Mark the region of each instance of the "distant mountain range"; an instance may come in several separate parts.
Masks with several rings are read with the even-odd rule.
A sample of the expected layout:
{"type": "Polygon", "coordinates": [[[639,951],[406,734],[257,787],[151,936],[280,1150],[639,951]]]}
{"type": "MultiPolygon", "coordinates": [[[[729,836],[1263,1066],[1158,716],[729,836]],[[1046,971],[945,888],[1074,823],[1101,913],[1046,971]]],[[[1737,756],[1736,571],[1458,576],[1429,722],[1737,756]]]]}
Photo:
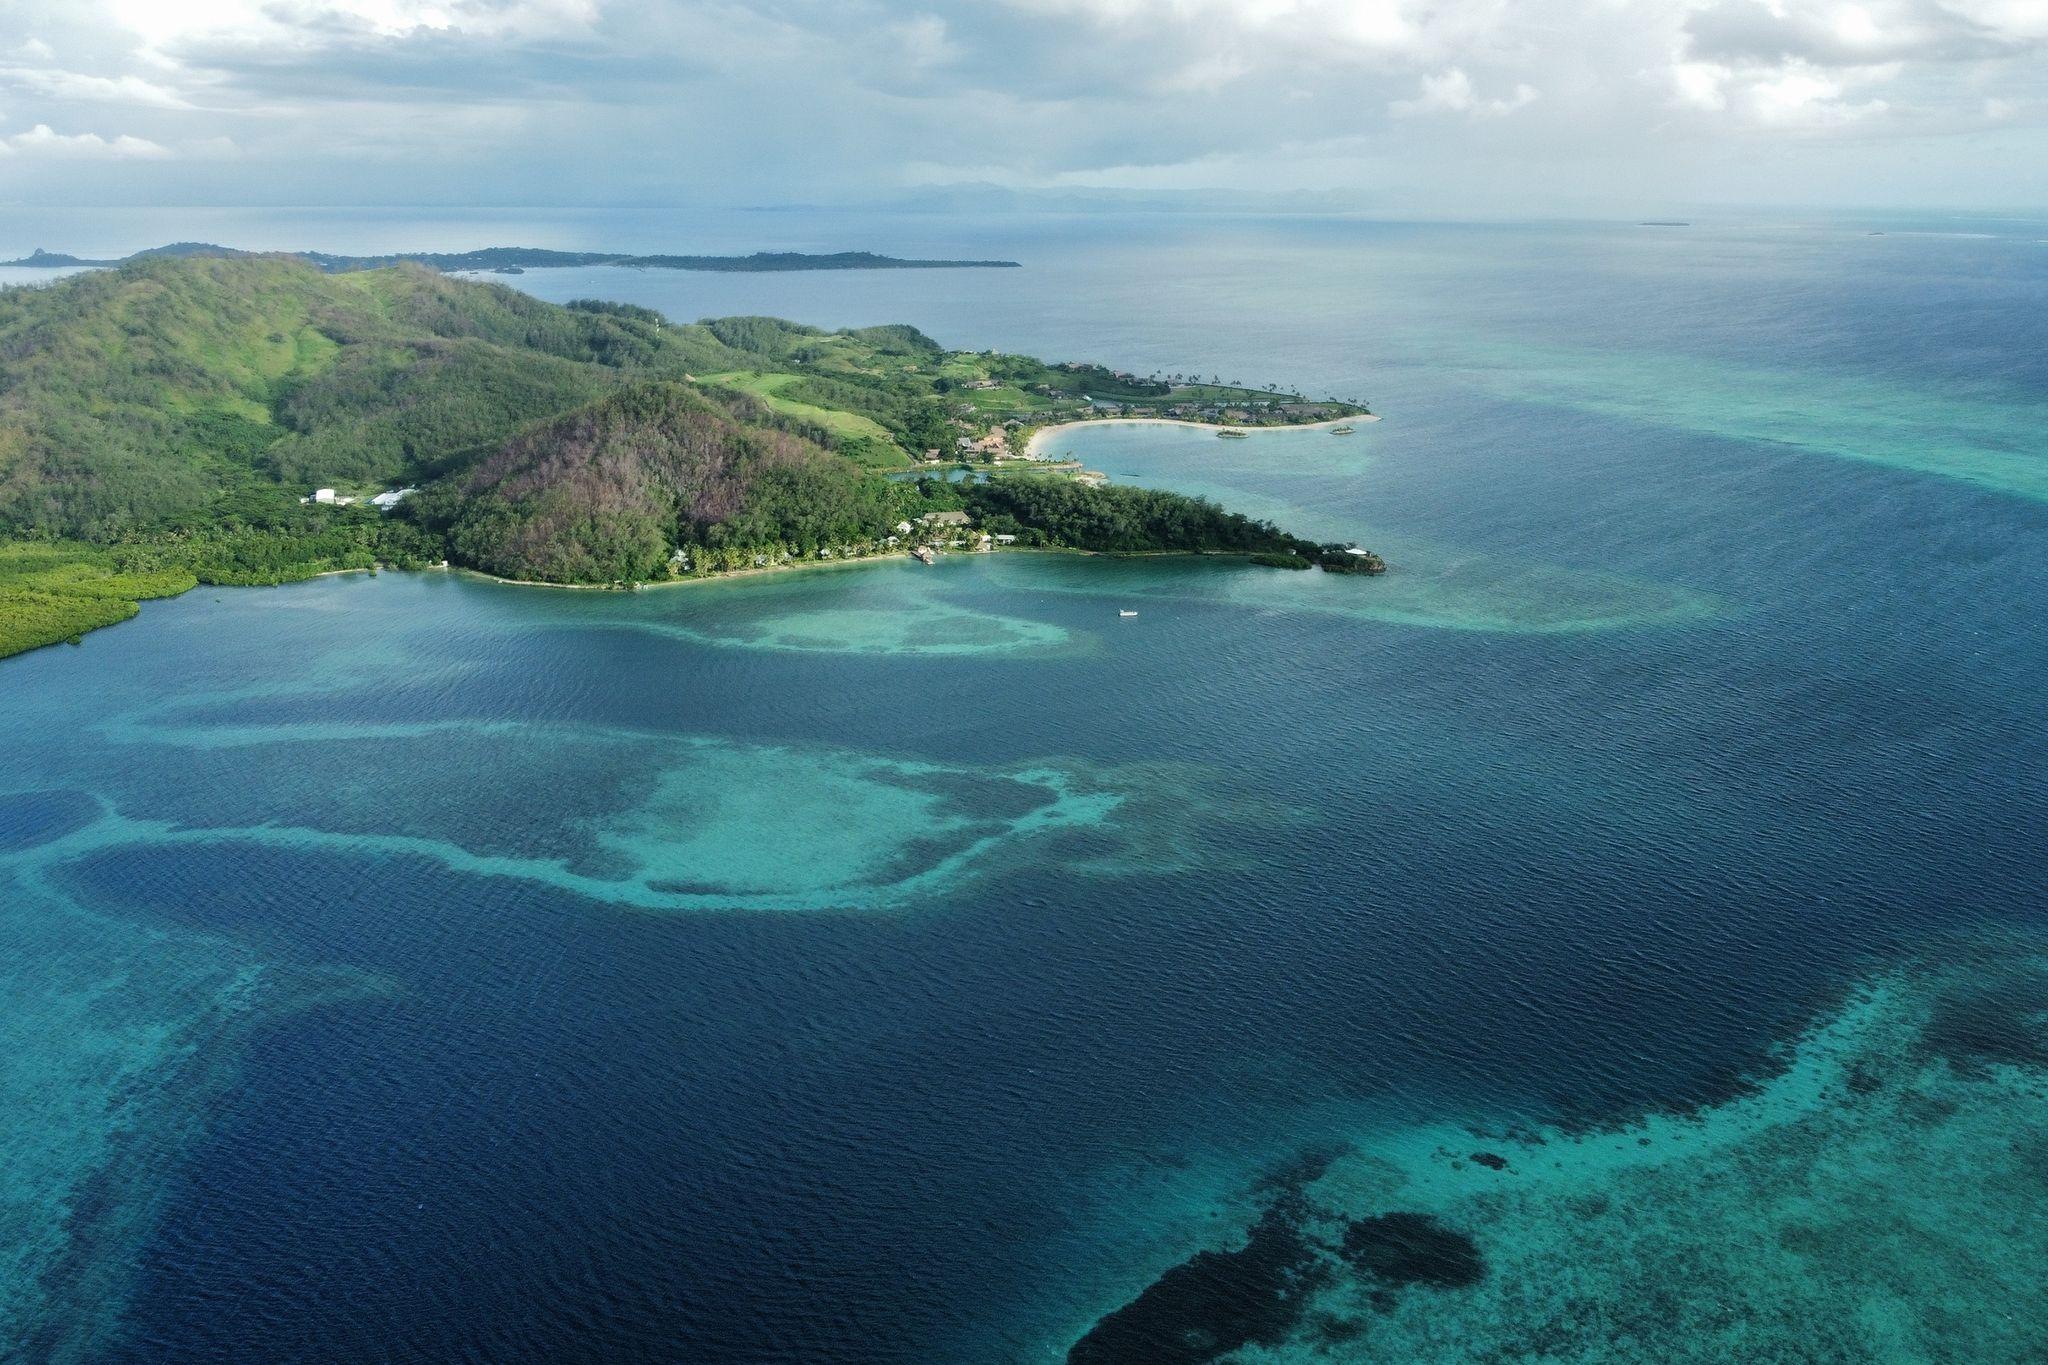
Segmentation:
{"type": "Polygon", "coordinates": [[[360,256],[311,251],[292,253],[255,253],[209,243],[181,242],[139,251],[122,258],[95,259],[37,249],[28,256],[0,265],[39,268],[108,267],[148,258],[235,257],[268,254],[295,255],[332,274],[412,262],[446,272],[471,271],[517,273],[530,268],[586,267],[600,265],[693,271],[755,273],[797,271],[899,269],[1019,268],[1020,262],[1005,260],[905,259],[864,252],[821,253],[759,252],[743,256],[712,256],[565,251],[522,247],[494,247],[462,252],[408,252],[360,256]]]}

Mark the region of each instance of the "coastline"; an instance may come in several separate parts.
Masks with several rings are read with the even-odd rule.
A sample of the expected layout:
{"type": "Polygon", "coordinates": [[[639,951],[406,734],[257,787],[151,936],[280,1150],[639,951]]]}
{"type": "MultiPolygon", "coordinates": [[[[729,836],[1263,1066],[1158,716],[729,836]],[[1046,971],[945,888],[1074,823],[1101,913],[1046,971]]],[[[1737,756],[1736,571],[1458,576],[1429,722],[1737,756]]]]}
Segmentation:
{"type": "MultiPolygon", "coordinates": [[[[630,588],[612,584],[575,584],[505,578],[464,566],[439,566],[445,571],[499,585],[587,592],[627,592],[688,587],[759,576],[853,568],[911,561],[908,553],[885,553],[823,561],[803,561],[723,571],[711,574],[644,582],[630,588]]],[[[958,550],[941,552],[941,557],[979,559],[1010,555],[1041,555],[1131,559],[1154,558],[1193,558],[1249,561],[1252,552],[1183,550],[1103,551],[1056,545],[1000,546],[986,551],[958,550]]]]}
{"type": "Polygon", "coordinates": [[[1161,425],[1187,427],[1215,432],[1223,430],[1241,430],[1253,435],[1269,431],[1304,431],[1362,422],[1378,422],[1382,417],[1372,413],[1359,413],[1308,423],[1266,424],[1243,427],[1232,427],[1227,424],[1171,418],[1115,418],[1085,419],[1037,428],[1028,437],[1025,448],[1026,455],[1037,459],[1041,442],[1057,434],[1081,428],[1132,425],[1161,425]]]}
{"type": "MultiPolygon", "coordinates": [[[[513,579],[443,561],[403,570],[387,563],[328,569],[275,583],[193,583],[191,587],[163,595],[175,598],[200,587],[273,587],[341,575],[439,571],[463,574],[479,580],[503,585],[590,592],[639,591],[803,571],[839,569],[909,558],[895,551],[826,560],[802,560],[629,584],[567,583],[513,579]]],[[[1181,426],[1217,432],[1228,429],[1252,432],[1275,430],[1303,431],[1382,419],[1376,414],[1362,412],[1309,423],[1272,424],[1230,429],[1225,424],[1169,418],[1116,418],[1086,419],[1036,428],[1026,441],[1026,458],[1040,464],[1060,465],[1061,459],[1039,455],[1042,442],[1075,428],[1102,425],[1148,425],[1181,426]]],[[[1013,553],[1070,554],[1118,558],[1162,556],[1251,558],[1233,553],[1174,550],[1120,552],[1086,550],[1062,546],[1007,546],[969,553],[1013,553]]],[[[59,643],[77,643],[84,635],[122,622],[103,621],[83,626],[75,635],[47,640],[1,654],[0,659],[26,654],[59,643]]],[[[140,598],[122,621],[140,613],[140,598]]],[[[1079,470],[1080,460],[1064,462],[1079,470]]]]}
{"type": "Polygon", "coordinates": [[[827,561],[799,561],[721,571],[716,573],[642,582],[636,585],[559,583],[537,580],[517,580],[462,566],[449,566],[447,571],[497,584],[575,591],[624,592],[685,587],[749,577],[796,572],[840,569],[906,560],[911,557],[906,553],[888,553],[835,559],[827,561]]]}
{"type": "MultiPolygon", "coordinates": [[[[903,562],[911,557],[902,553],[887,553],[822,561],[801,561],[723,571],[711,574],[645,582],[635,585],[563,583],[505,578],[479,570],[445,562],[404,569],[391,565],[327,570],[273,584],[196,584],[192,587],[149,600],[170,600],[204,588],[268,589],[344,575],[392,573],[450,573],[493,584],[579,592],[629,592],[687,587],[771,575],[844,569],[903,562]]],[[[1006,546],[983,551],[950,551],[956,555],[976,558],[997,555],[1050,555],[1115,558],[1146,558],[1167,557],[1249,559],[1248,553],[1175,550],[1141,551],[1102,551],[1063,546],[1006,546]]],[[[120,620],[85,626],[76,636],[55,639],[0,655],[0,661],[33,653],[63,643],[78,643],[82,636],[123,624],[140,612],[140,600],[135,611],[120,620]]]]}
{"type": "MultiPolygon", "coordinates": [[[[324,570],[275,583],[232,584],[203,582],[195,577],[189,586],[139,597],[129,600],[130,610],[118,619],[97,621],[81,625],[75,633],[57,636],[35,643],[13,647],[0,648],[0,661],[23,656],[61,644],[81,644],[85,636],[135,619],[145,602],[174,600],[205,588],[271,588],[333,576],[352,574],[374,574],[391,566],[381,564],[373,566],[324,570]]],[[[443,565],[427,567],[447,568],[443,565]]]]}

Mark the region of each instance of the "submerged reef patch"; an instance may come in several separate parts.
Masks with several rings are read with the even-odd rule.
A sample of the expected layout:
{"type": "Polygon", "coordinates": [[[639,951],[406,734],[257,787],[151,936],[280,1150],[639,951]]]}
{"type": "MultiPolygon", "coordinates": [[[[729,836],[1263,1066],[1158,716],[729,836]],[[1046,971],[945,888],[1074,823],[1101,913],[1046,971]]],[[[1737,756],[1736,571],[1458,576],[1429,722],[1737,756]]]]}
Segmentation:
{"type": "MultiPolygon", "coordinates": [[[[747,614],[730,597],[713,604],[724,610],[673,616],[618,617],[604,622],[609,628],[639,631],[719,648],[812,654],[941,657],[1042,656],[1077,648],[1075,636],[1056,624],[965,607],[932,598],[928,586],[921,595],[906,591],[871,596],[856,607],[825,607],[806,602],[799,610],[747,614]]],[[[765,607],[779,599],[744,602],[744,606],[765,607]]]]}
{"type": "Polygon", "coordinates": [[[1134,1300],[1102,1317],[1068,1352],[1069,1365],[1204,1365],[1254,1346],[1276,1347],[1305,1335],[1327,1346],[1364,1337],[1370,1325],[1362,1319],[1324,1312],[1310,1314],[1320,1295],[1349,1272],[1387,1290],[1415,1285],[1457,1288],[1477,1281],[1484,1269],[1474,1242],[1426,1214],[1396,1211],[1348,1221],[1335,1220],[1307,1194],[1349,1152],[1344,1149],[1314,1149],[1289,1158],[1254,1182],[1251,1193],[1261,1209],[1238,1249],[1204,1249],[1166,1270],[1134,1300]]]}
{"type": "Polygon", "coordinates": [[[1206,1250],[1171,1268],[1133,1301],[1102,1319],[1068,1354],[1070,1365],[1118,1365],[1139,1361],[1160,1365],[1200,1365],[1252,1343],[1284,1341],[1300,1318],[1306,1297],[1330,1274],[1318,1249],[1276,1205],[1252,1227],[1243,1248],[1228,1251],[1206,1250]]]}
{"type": "Polygon", "coordinates": [[[2048,469],[2038,455],[2040,413],[2033,395],[1987,383],[1944,392],[1913,388],[1895,379],[1831,374],[1810,366],[1782,368],[1686,356],[1463,340],[1458,345],[1472,377],[1508,399],[1623,418],[1644,425],[1911,470],[2038,501],[2048,500],[2048,469]]]}
{"type": "Polygon", "coordinates": [[[1621,1128],[1518,1130],[1473,1154],[1466,1125],[1409,1125],[1355,1138],[1350,1149],[1256,1206],[1241,1250],[1200,1250],[1091,1327],[1068,1354],[1071,1362],[1164,1360],[1269,1365],[1310,1360],[1630,1362],[1949,1360],[2017,1362],[2048,1358],[2048,1310],[2038,1272],[2048,1261],[2048,1079],[2048,947],[2004,941],[1992,952],[1944,949],[1867,981],[1784,1052],[1782,1067],[1740,1093],[1684,1113],[1655,1112],[1621,1128]],[[1198,1303],[1202,1285],[1235,1298],[1198,1303]]]}
{"type": "Polygon", "coordinates": [[[1428,1285],[1455,1289],[1477,1283],[1485,1271],[1475,1242],[1427,1214],[1397,1211],[1350,1221],[1345,1229],[1342,1247],[1343,1259],[1360,1273],[1391,1286],[1428,1285]]]}
{"type": "Polygon", "coordinates": [[[107,1358],[138,1275],[138,1249],[151,1234],[164,1196],[164,1176],[198,1139],[229,1089],[245,1041],[264,1024],[295,1011],[383,990],[384,983],[350,970],[279,967],[222,938],[139,925],[87,909],[50,882],[33,854],[0,857],[0,994],[8,1002],[0,1020],[0,1180],[0,1361],[87,1361],[107,1358]]]}
{"type": "Polygon", "coordinates": [[[1394,567],[1364,583],[1348,575],[1255,572],[1226,557],[1170,556],[1115,560],[1004,554],[978,567],[995,582],[1018,591],[1087,597],[1125,606],[1137,601],[1207,605],[1426,628],[1509,635],[1556,635],[1695,623],[1726,617],[1734,608],[1710,594],[1687,587],[1598,570],[1573,568],[1377,535],[1371,537],[1394,567]]]}
{"type": "Polygon", "coordinates": [[[817,744],[766,744],[620,727],[503,720],[250,722],[202,708],[158,708],[148,724],[108,725],[105,733],[119,745],[175,746],[187,752],[181,766],[152,769],[158,785],[128,792],[120,806],[94,802],[91,820],[45,836],[36,857],[56,865],[136,848],[238,843],[341,856],[427,859],[464,875],[516,879],[622,907],[656,910],[895,910],[944,898],[964,883],[1055,854],[1067,871],[1101,877],[1176,871],[1232,856],[1209,831],[1289,825],[1301,814],[1269,802],[1232,796],[1197,766],[1162,764],[1100,766],[1070,759],[969,766],[817,744]],[[489,771],[498,779],[444,800],[446,774],[489,771]],[[176,809],[176,822],[129,813],[176,809]]]}
{"type": "Polygon", "coordinates": [[[2008,1066],[2048,1070],[2048,967],[2031,970],[2018,968],[1997,974],[1974,986],[1946,994],[1935,1003],[1923,1040],[1927,1053],[1958,1069],[1975,1072],[1987,1067],[2008,1066]]]}

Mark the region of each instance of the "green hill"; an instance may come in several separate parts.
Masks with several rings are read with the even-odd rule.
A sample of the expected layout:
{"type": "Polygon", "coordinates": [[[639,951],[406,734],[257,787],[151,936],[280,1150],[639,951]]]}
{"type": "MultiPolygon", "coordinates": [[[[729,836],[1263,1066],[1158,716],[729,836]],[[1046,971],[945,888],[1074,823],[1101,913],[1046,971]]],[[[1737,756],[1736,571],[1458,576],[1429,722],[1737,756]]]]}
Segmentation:
{"type": "Polygon", "coordinates": [[[627,370],[674,373],[733,362],[734,356],[703,328],[668,328],[627,316],[555,307],[502,287],[458,282],[414,266],[334,276],[285,258],[154,258],[115,270],[79,275],[54,286],[0,293],[0,527],[15,534],[106,538],[208,514],[225,495],[309,482],[364,485],[424,477],[510,436],[524,425],[606,393],[627,370]]]}
{"type": "Polygon", "coordinates": [[[920,497],[916,489],[877,478],[800,435],[749,423],[697,391],[671,382],[638,382],[521,434],[420,504],[416,515],[447,517],[450,548],[457,560],[501,576],[564,583],[643,581],[667,576],[675,550],[699,559],[712,549],[810,557],[820,548],[873,542],[920,497]]]}
{"type": "Polygon", "coordinates": [[[130,616],[136,601],[202,583],[269,584],[338,569],[451,561],[510,578],[612,584],[882,549],[897,522],[941,509],[999,518],[1025,542],[1107,549],[1213,549],[1300,556],[1314,547],[1191,499],[1087,489],[1002,497],[884,475],[920,449],[952,449],[994,420],[971,400],[1004,376],[1038,378],[1046,405],[1087,402],[1059,385],[1100,384],[1101,370],[947,351],[907,326],[830,333],[762,317],[677,325],[634,305],[592,302],[552,305],[499,285],[452,279],[414,264],[335,274],[293,257],[158,255],[40,287],[0,290],[0,638],[2,655],[130,616]],[[367,506],[366,495],[396,486],[421,490],[390,513],[367,506]],[[309,502],[315,488],[334,488],[355,506],[309,502]]]}

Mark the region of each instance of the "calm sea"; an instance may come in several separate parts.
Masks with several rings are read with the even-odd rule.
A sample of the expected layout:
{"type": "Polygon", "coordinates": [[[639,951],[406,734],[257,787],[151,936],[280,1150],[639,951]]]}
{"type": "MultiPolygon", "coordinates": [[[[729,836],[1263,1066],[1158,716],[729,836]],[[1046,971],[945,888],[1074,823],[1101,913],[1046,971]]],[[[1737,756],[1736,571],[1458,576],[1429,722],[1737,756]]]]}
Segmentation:
{"type": "Polygon", "coordinates": [[[275,590],[198,590],[85,640],[0,665],[0,1358],[138,1360],[1052,1361],[1149,1285],[1166,1334],[1142,1352],[1098,1334],[1094,1359],[1205,1361],[1244,1341],[1252,1359],[2012,1359],[2048,1349],[2039,1285],[2004,1281],[2044,1255],[2048,893],[2048,222],[1921,219],[1429,226],[1333,219],[684,217],[302,213],[0,218],[1,250],[124,251],[170,237],[342,250],[538,245],[1014,256],[1024,270],[768,275],[536,270],[509,282],[547,298],[626,298],[680,318],[765,312],[827,327],[909,321],[943,341],[1365,397],[1384,418],[1348,437],[1097,428],[1062,444],[1115,478],[1186,490],[1385,553],[1394,572],[1363,582],[1184,562],[964,556],[622,595],[517,589],[446,574],[337,577],[275,590]],[[1469,1243],[1473,1277],[1359,1249],[1392,1212],[1469,1243]],[[1301,1257],[1261,1280],[1246,1235],[1279,1218],[1301,1257]]]}

